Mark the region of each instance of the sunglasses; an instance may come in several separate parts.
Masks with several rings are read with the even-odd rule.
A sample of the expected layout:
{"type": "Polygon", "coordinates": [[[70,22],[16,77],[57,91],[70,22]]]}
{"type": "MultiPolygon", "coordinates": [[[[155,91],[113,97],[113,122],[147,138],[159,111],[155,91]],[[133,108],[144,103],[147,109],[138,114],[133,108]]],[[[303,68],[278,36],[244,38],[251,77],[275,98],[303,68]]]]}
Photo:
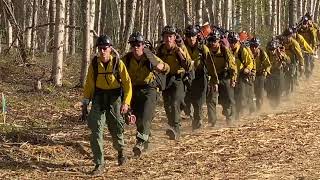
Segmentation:
{"type": "Polygon", "coordinates": [[[129,44],[131,45],[129,46],[134,47],[141,47],[143,44],[140,42],[133,42],[129,44]]]}
{"type": "Polygon", "coordinates": [[[101,47],[98,47],[98,49],[99,51],[104,50],[104,51],[108,49],[110,46],[105,46],[101,47]]]}

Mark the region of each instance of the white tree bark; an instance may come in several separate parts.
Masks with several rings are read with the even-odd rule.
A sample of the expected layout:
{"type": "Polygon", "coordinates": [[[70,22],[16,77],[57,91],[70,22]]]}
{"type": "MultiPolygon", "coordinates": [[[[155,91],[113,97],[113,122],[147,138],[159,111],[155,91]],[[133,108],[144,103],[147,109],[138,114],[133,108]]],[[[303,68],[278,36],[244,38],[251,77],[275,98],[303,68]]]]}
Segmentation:
{"type": "Polygon", "coordinates": [[[76,32],[74,26],[76,25],[75,22],[75,0],[70,0],[69,3],[69,8],[70,14],[69,19],[70,17],[69,23],[70,21],[70,26],[71,26],[73,27],[69,29],[70,37],[69,35],[70,39],[70,54],[73,55],[76,53],[76,32]]]}
{"type": "Polygon", "coordinates": [[[235,12],[235,30],[240,31],[242,24],[242,0],[235,0],[235,4],[234,5],[236,9],[235,12]]]}
{"type": "Polygon", "coordinates": [[[297,19],[297,13],[295,13],[297,10],[297,6],[296,8],[297,3],[296,0],[293,0],[289,1],[289,12],[288,10],[289,14],[289,26],[292,26],[296,23],[297,19]]]}
{"type": "Polygon", "coordinates": [[[280,34],[281,32],[281,25],[282,19],[281,18],[282,14],[281,9],[282,5],[281,7],[281,0],[277,0],[277,34],[280,34]]]}
{"type": "Polygon", "coordinates": [[[101,14],[102,8],[102,4],[101,0],[97,0],[98,5],[97,6],[98,8],[96,12],[97,14],[95,22],[95,27],[96,27],[95,29],[98,35],[100,35],[101,21],[101,16],[102,12],[101,14]]]}
{"type": "Polygon", "coordinates": [[[217,26],[222,26],[222,3],[221,1],[223,0],[219,0],[215,1],[217,2],[216,10],[215,15],[216,13],[216,19],[215,21],[217,26]]]}
{"type": "Polygon", "coordinates": [[[201,0],[196,0],[195,8],[196,12],[196,24],[202,24],[203,22],[202,16],[203,12],[202,13],[203,9],[202,3],[203,1],[201,0]]]}
{"type": "Polygon", "coordinates": [[[137,2],[137,0],[133,0],[131,6],[130,18],[127,25],[126,24],[126,29],[124,37],[125,37],[124,47],[125,47],[124,51],[126,51],[129,49],[129,45],[130,44],[126,43],[129,38],[129,37],[133,30],[134,26],[133,27],[135,19],[135,14],[137,2]]]}
{"type": "MultiPolygon", "coordinates": [[[[44,32],[45,36],[43,37],[44,39],[44,43],[43,47],[44,45],[43,49],[44,53],[47,53],[48,52],[48,48],[49,34],[49,26],[45,26],[47,27],[44,27],[44,32]]],[[[49,0],[45,0],[43,1],[44,15],[46,17],[44,17],[46,21],[46,23],[49,23],[50,22],[49,15],[49,0]]]]}
{"type": "Polygon", "coordinates": [[[161,9],[162,27],[166,26],[167,25],[167,21],[166,12],[165,0],[159,0],[160,7],[161,9]]]}
{"type": "Polygon", "coordinates": [[[272,9],[271,16],[271,28],[274,36],[275,35],[277,34],[276,30],[277,32],[277,16],[276,18],[277,14],[276,3],[277,0],[272,0],[272,6],[271,11],[272,9]]]}
{"type": "Polygon", "coordinates": [[[303,9],[302,2],[303,0],[297,0],[297,17],[300,21],[300,19],[302,15],[302,10],[303,12],[302,7],[303,9]]]}
{"type": "Polygon", "coordinates": [[[146,26],[147,28],[145,30],[145,34],[144,32],[145,37],[149,40],[151,40],[151,12],[152,4],[152,0],[147,0],[146,2],[148,7],[146,9],[147,12],[146,13],[147,17],[146,15],[146,26]]]}
{"type": "Polygon", "coordinates": [[[82,87],[83,87],[85,83],[85,79],[87,75],[90,61],[90,41],[89,43],[90,35],[90,1],[92,0],[85,0],[84,3],[84,12],[83,37],[83,49],[81,70],[80,79],[80,83],[82,87]]]}
{"type": "Polygon", "coordinates": [[[69,18],[70,14],[69,8],[70,8],[68,0],[64,0],[66,1],[65,4],[65,23],[63,24],[67,25],[65,27],[64,40],[65,38],[64,43],[64,54],[69,54],[69,27],[66,27],[70,24],[69,22],[70,16],[69,18]]]}
{"type": "Polygon", "coordinates": [[[34,57],[36,46],[37,33],[36,28],[35,28],[38,23],[37,24],[38,18],[38,0],[33,0],[32,17],[32,23],[31,40],[31,47],[30,51],[31,49],[32,60],[34,57]]]}
{"type": "Polygon", "coordinates": [[[141,23],[139,31],[142,33],[144,32],[144,28],[145,24],[144,26],[145,20],[144,22],[145,14],[145,0],[141,0],[140,7],[141,5],[140,20],[140,25],[141,23]]]}
{"type": "Polygon", "coordinates": [[[252,28],[251,33],[256,33],[257,31],[257,22],[258,16],[257,12],[258,14],[257,4],[257,0],[252,0],[252,4],[253,3],[251,6],[252,10],[251,8],[252,12],[251,10],[252,14],[252,22],[251,20],[252,24],[252,28]]]}
{"type": "MultiPolygon", "coordinates": [[[[27,27],[31,27],[32,25],[32,7],[33,1],[31,2],[26,4],[25,21],[26,28],[27,27]]],[[[32,36],[31,38],[32,33],[32,29],[31,28],[27,28],[25,32],[25,36],[26,48],[29,49],[31,48],[31,44],[32,36]]]]}
{"type": "Polygon", "coordinates": [[[184,26],[186,27],[188,25],[192,24],[190,10],[190,6],[189,8],[190,3],[188,2],[191,0],[184,0],[184,4],[183,2],[184,6],[184,26]]]}
{"type": "Polygon", "coordinates": [[[53,71],[54,73],[53,79],[55,85],[61,87],[62,85],[63,72],[62,74],[63,67],[64,47],[64,43],[65,23],[65,0],[57,0],[56,3],[56,18],[55,37],[55,48],[53,56],[53,62],[55,63],[53,71]]]}
{"type": "Polygon", "coordinates": [[[54,42],[53,38],[54,39],[55,30],[55,26],[54,22],[55,24],[56,14],[56,0],[50,0],[49,8],[50,22],[51,23],[49,29],[50,27],[49,34],[50,34],[49,37],[49,43],[50,41],[49,45],[50,49],[48,50],[52,51],[52,49],[54,46],[54,42]]]}
{"type": "MultiPolygon", "coordinates": [[[[95,0],[90,0],[90,22],[89,26],[90,30],[94,30],[95,14],[95,0]]],[[[94,47],[94,41],[95,37],[93,33],[90,33],[90,42],[89,40],[90,45],[91,53],[94,47]]]]}

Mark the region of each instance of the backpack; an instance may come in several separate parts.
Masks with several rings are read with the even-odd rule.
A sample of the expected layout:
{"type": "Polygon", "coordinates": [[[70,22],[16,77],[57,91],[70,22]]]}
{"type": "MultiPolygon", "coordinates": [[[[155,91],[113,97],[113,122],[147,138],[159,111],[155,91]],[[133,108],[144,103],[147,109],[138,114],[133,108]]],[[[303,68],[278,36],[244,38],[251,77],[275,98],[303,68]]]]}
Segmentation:
{"type": "MultiPolygon", "coordinates": [[[[98,58],[99,57],[95,56],[92,61],[93,72],[94,78],[94,83],[95,85],[97,80],[98,74],[113,74],[115,77],[118,83],[121,84],[121,80],[119,68],[119,59],[115,57],[113,59],[113,66],[112,66],[113,68],[111,72],[99,73],[98,70],[98,58]]],[[[93,86],[96,87],[96,86],[97,85],[93,86]]]]}
{"type": "MultiPolygon", "coordinates": [[[[149,84],[150,87],[159,88],[160,91],[162,91],[166,89],[166,78],[167,78],[166,74],[158,72],[154,70],[152,65],[149,59],[150,58],[154,58],[150,56],[152,54],[149,54],[145,53],[146,57],[147,57],[148,61],[145,61],[144,66],[145,66],[154,74],[155,78],[155,80],[149,84]]],[[[128,70],[130,67],[130,60],[133,56],[133,53],[131,52],[129,53],[127,53],[123,59],[124,61],[124,63],[128,70]]]]}

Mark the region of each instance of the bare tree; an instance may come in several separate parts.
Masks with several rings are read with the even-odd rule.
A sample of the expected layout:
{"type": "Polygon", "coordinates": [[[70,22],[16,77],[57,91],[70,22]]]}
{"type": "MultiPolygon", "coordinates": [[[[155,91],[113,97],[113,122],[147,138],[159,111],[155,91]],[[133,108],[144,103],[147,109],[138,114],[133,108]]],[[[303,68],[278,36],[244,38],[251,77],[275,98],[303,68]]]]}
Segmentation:
{"type": "Polygon", "coordinates": [[[271,19],[271,28],[273,29],[271,29],[273,33],[273,35],[276,35],[277,31],[276,33],[277,29],[277,19],[276,14],[277,16],[276,1],[278,0],[272,0],[272,4],[271,19]]]}
{"type": "Polygon", "coordinates": [[[37,33],[36,28],[38,17],[38,0],[33,0],[32,17],[32,23],[31,40],[31,54],[33,60],[34,56],[36,45],[37,33]]]}
{"type": "MultiPolygon", "coordinates": [[[[7,42],[7,46],[10,47],[13,41],[13,29],[10,21],[8,19],[7,21],[7,38],[8,36],[7,42]]],[[[7,0],[9,1],[7,2],[9,6],[12,6],[12,4],[11,0],[7,0]]]]}
{"type": "Polygon", "coordinates": [[[215,11],[216,17],[215,22],[217,23],[214,23],[218,26],[221,26],[222,24],[222,0],[216,0],[217,4],[216,2],[216,13],[215,11]]]}
{"type": "Polygon", "coordinates": [[[162,27],[166,26],[167,25],[167,21],[166,12],[165,0],[159,0],[160,7],[161,11],[160,10],[161,14],[162,22],[162,27]]]}
{"type": "Polygon", "coordinates": [[[190,3],[188,2],[191,0],[184,0],[184,17],[185,23],[184,21],[184,26],[186,26],[190,24],[192,24],[190,10],[190,6],[189,8],[190,3]]]}
{"type": "Polygon", "coordinates": [[[130,35],[132,32],[134,27],[133,26],[135,19],[135,14],[137,2],[137,0],[132,0],[132,4],[131,2],[129,10],[130,9],[131,9],[130,12],[130,18],[127,19],[129,20],[128,23],[126,25],[126,30],[124,35],[125,41],[123,46],[121,46],[125,48],[122,50],[127,51],[129,48],[129,44],[125,42],[127,41],[125,40],[128,40],[130,35]]]}
{"type": "Polygon", "coordinates": [[[69,35],[70,43],[70,51],[71,55],[74,55],[76,51],[76,43],[75,45],[76,41],[76,37],[75,24],[76,26],[75,17],[75,0],[69,0],[69,10],[70,12],[69,19],[70,17],[69,21],[71,28],[69,29],[70,37],[69,35]]]}
{"type": "Polygon", "coordinates": [[[50,43],[49,47],[50,47],[49,51],[52,51],[52,49],[54,42],[53,44],[54,40],[53,42],[55,31],[55,26],[54,22],[55,24],[56,14],[56,0],[50,0],[49,9],[50,22],[49,33],[49,39],[50,37],[49,41],[50,43]]]}
{"type": "Polygon", "coordinates": [[[54,84],[57,86],[62,86],[62,79],[63,75],[62,73],[63,67],[64,47],[64,43],[65,23],[65,0],[57,0],[56,3],[56,13],[55,40],[55,45],[53,57],[53,67],[52,72],[54,84]]]}
{"type": "Polygon", "coordinates": [[[297,14],[295,13],[297,9],[296,4],[297,6],[297,4],[296,0],[292,0],[290,1],[289,2],[289,26],[293,26],[296,22],[297,18],[297,14]]]}
{"type": "Polygon", "coordinates": [[[203,9],[203,5],[202,3],[203,1],[201,0],[196,0],[195,6],[196,16],[195,21],[196,19],[196,24],[202,24],[203,22],[203,18],[202,20],[203,11],[202,13],[203,9]]]}
{"type": "MultiPolygon", "coordinates": [[[[44,35],[43,39],[44,39],[43,49],[44,53],[47,53],[48,52],[48,48],[49,34],[49,26],[45,26],[44,29],[44,35]]],[[[49,0],[44,0],[43,3],[43,9],[44,7],[43,12],[44,18],[46,22],[46,23],[50,23],[49,14],[49,0]]]]}
{"type": "MultiPolygon", "coordinates": [[[[90,22],[89,26],[90,30],[94,30],[95,14],[95,0],[90,0],[90,22]]],[[[92,52],[94,45],[94,37],[95,37],[93,33],[90,33],[90,39],[89,44],[90,42],[90,48],[92,52]]]]}

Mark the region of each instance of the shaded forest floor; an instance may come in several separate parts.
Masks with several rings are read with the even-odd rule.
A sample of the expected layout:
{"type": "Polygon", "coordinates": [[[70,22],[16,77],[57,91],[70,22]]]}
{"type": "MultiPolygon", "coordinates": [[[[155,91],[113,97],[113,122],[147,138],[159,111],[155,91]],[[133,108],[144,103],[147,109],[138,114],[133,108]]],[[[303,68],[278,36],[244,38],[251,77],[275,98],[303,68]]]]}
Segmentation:
{"type": "MultiPolygon", "coordinates": [[[[163,108],[159,106],[152,127],[151,147],[140,159],[134,158],[131,150],[135,142],[135,128],[131,126],[126,127],[125,137],[127,146],[126,153],[129,158],[128,163],[120,168],[116,163],[116,152],[112,149],[110,141],[105,142],[105,153],[107,164],[106,171],[101,179],[316,179],[320,178],[320,69],[320,63],[317,62],[313,78],[307,81],[302,78],[294,94],[283,99],[281,106],[275,109],[269,107],[266,101],[262,112],[250,116],[245,115],[231,126],[226,125],[221,115],[219,115],[219,122],[215,128],[207,126],[196,132],[191,131],[191,121],[187,118],[183,119],[183,133],[180,142],[169,141],[165,135],[166,119],[163,108]]],[[[7,123],[0,125],[0,179],[32,179],[87,179],[92,177],[88,174],[93,168],[91,153],[89,143],[89,132],[85,123],[79,121],[80,111],[81,89],[75,88],[79,75],[80,59],[67,59],[64,69],[64,87],[56,88],[49,82],[50,70],[42,67],[51,67],[50,63],[41,58],[35,62],[40,65],[25,67],[19,66],[10,59],[0,59],[0,92],[4,92],[7,97],[8,108],[7,123]],[[35,92],[33,85],[36,79],[42,76],[44,71],[43,90],[35,92]]],[[[110,139],[109,133],[105,132],[105,139],[110,139]]]]}

